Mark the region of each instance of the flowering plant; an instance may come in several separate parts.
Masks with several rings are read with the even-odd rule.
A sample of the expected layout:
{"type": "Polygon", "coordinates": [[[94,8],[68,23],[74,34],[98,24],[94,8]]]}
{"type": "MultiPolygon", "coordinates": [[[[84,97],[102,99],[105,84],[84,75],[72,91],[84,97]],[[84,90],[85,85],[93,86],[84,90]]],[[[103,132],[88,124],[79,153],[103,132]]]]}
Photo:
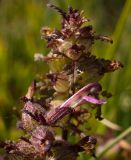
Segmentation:
{"type": "Polygon", "coordinates": [[[54,5],[48,3],[48,6],[56,10],[62,17],[62,26],[60,30],[56,29],[51,29],[47,27],[43,27],[41,31],[41,37],[47,41],[47,47],[50,48],[50,52],[45,56],[42,54],[34,54],[35,61],[40,61],[48,63],[48,73],[40,76],[31,83],[25,96],[21,98],[24,104],[24,106],[21,112],[21,121],[17,122],[17,127],[23,130],[25,134],[16,141],[9,141],[1,142],[1,146],[5,149],[5,159],[19,159],[26,160],[35,159],[39,160],[43,159],[66,160],[75,160],[78,156],[78,152],[85,152],[95,157],[95,148],[97,141],[95,137],[88,135],[88,131],[81,126],[88,122],[88,119],[94,117],[99,120],[104,119],[101,115],[101,106],[105,104],[110,95],[106,92],[102,91],[102,87],[99,83],[100,79],[104,76],[105,73],[112,72],[122,67],[121,62],[114,60],[106,60],[102,58],[98,58],[91,53],[91,50],[96,40],[107,41],[105,42],[113,43],[112,39],[106,36],[97,35],[91,25],[85,25],[86,21],[88,23],[90,20],[83,16],[83,11],[81,12],[69,6],[67,13],[54,5]],[[78,140],[73,145],[70,141],[70,135],[78,140]]]}

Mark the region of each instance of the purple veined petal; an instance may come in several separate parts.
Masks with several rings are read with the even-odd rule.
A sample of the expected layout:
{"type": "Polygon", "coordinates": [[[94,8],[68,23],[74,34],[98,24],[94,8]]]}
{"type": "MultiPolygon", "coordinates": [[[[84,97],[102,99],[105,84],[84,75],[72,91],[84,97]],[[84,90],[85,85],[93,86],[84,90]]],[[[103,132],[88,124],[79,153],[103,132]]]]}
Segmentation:
{"type": "Polygon", "coordinates": [[[82,99],[90,103],[95,104],[101,105],[106,103],[106,100],[101,99],[101,100],[98,99],[91,96],[84,96],[82,99]]]}
{"type": "Polygon", "coordinates": [[[104,100],[99,100],[91,96],[86,96],[91,92],[96,92],[94,93],[98,92],[97,93],[101,91],[102,89],[100,84],[98,83],[91,83],[87,85],[82,88],[69,98],[61,105],[53,110],[52,110],[48,112],[47,111],[46,117],[46,121],[47,121],[49,125],[55,124],[58,120],[62,119],[65,115],[69,114],[71,110],[87,102],[94,104],[98,104],[99,105],[104,104],[107,102],[104,100]]]}
{"type": "Polygon", "coordinates": [[[78,103],[76,102],[80,100],[81,99],[83,99],[81,98],[85,96],[92,91],[96,91],[97,92],[101,91],[101,89],[102,89],[100,84],[98,83],[91,83],[87,85],[82,88],[73,95],[63,103],[60,107],[61,108],[67,107],[72,108],[72,104],[74,104],[74,102],[78,103]]]}

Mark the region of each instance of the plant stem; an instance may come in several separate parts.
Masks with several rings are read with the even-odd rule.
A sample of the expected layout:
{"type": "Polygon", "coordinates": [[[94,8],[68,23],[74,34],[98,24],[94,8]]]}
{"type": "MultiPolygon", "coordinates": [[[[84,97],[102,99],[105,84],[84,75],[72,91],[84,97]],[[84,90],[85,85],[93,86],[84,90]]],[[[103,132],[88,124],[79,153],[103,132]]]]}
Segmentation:
{"type": "Polygon", "coordinates": [[[131,133],[131,126],[129,127],[124,131],[117,137],[113,140],[105,145],[103,150],[97,155],[98,160],[99,159],[109,150],[121,140],[131,133]]]}

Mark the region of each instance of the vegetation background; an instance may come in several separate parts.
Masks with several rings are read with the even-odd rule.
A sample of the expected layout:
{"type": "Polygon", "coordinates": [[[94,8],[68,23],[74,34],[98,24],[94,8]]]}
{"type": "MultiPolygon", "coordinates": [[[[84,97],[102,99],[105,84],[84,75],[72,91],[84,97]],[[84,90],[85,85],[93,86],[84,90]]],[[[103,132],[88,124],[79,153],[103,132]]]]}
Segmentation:
{"type": "MultiPolygon", "coordinates": [[[[46,54],[48,53],[45,42],[40,39],[40,30],[42,26],[48,26],[58,28],[60,27],[60,16],[55,12],[46,7],[45,3],[41,0],[0,0],[0,139],[16,139],[21,133],[16,128],[16,119],[14,107],[19,111],[21,107],[20,97],[26,93],[27,88],[37,73],[46,72],[43,64],[34,63],[33,56],[35,52],[46,54]]],[[[66,10],[69,5],[75,8],[85,11],[87,18],[91,19],[91,23],[96,31],[98,33],[111,36],[115,42],[112,45],[99,42],[95,44],[92,52],[100,57],[107,58],[114,58],[121,61],[124,65],[124,68],[111,74],[106,75],[101,82],[107,90],[113,94],[113,96],[103,108],[103,115],[111,121],[121,126],[123,131],[131,125],[131,28],[131,0],[79,0],[53,0],[52,3],[66,10]]],[[[110,132],[107,128],[98,122],[95,133],[105,137],[110,132]]],[[[115,136],[121,133],[118,131],[112,131],[114,136],[115,136]]]]}

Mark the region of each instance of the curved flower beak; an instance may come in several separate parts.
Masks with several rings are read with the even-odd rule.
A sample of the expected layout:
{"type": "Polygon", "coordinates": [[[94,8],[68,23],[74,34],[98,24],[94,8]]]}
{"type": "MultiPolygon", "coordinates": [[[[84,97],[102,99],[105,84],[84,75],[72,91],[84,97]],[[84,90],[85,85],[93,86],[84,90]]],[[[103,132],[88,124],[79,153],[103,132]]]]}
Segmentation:
{"type": "Polygon", "coordinates": [[[106,100],[102,99],[100,100],[91,96],[84,96],[82,99],[90,103],[95,104],[101,105],[106,103],[106,100]]]}
{"type": "Polygon", "coordinates": [[[70,113],[70,110],[76,108],[76,107],[86,103],[87,102],[94,104],[99,105],[105,104],[107,102],[104,100],[100,100],[96,98],[95,97],[96,94],[97,96],[102,89],[100,84],[98,83],[91,83],[87,85],[82,88],[73,95],[68,99],[61,105],[53,110],[52,112],[52,110],[48,112],[46,116],[46,120],[48,121],[48,124],[53,124],[57,122],[57,121],[61,119],[66,115],[70,113]]]}

